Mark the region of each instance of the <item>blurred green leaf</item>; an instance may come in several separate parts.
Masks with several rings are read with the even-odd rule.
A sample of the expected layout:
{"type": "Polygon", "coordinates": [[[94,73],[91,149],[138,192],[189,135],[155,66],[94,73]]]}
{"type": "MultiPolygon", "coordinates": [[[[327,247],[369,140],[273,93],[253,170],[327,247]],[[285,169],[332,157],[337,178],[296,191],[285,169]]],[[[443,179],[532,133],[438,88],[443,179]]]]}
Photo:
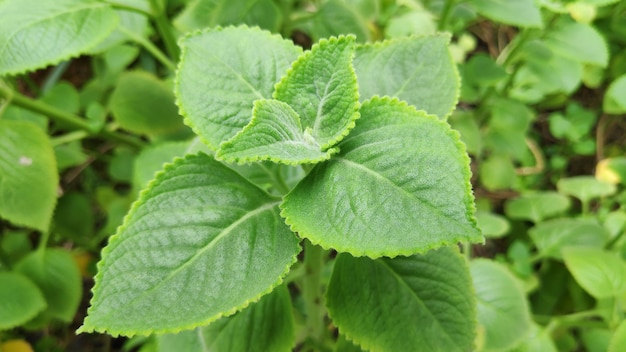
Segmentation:
{"type": "Polygon", "coordinates": [[[586,247],[568,247],[563,249],[563,258],[568,269],[572,274],[578,283],[589,293],[593,296],[598,299],[618,296],[626,291],[626,263],[615,253],[604,250],[600,248],[586,247]]]}
{"type": "Polygon", "coordinates": [[[557,25],[555,29],[548,32],[545,41],[548,46],[555,52],[570,59],[583,63],[593,64],[602,67],[606,67],[608,63],[609,54],[606,41],[600,33],[593,27],[589,25],[581,23],[563,21],[557,25]]]}
{"type": "Polygon", "coordinates": [[[488,212],[482,211],[476,211],[476,217],[478,226],[484,236],[488,238],[497,238],[505,236],[509,232],[510,228],[510,224],[506,218],[500,215],[488,212]]]}
{"type": "Polygon", "coordinates": [[[613,184],[601,181],[591,176],[578,176],[574,177],[560,179],[557,183],[557,188],[560,193],[573,196],[579,199],[584,203],[588,203],[592,199],[608,196],[614,194],[617,189],[613,184]]]}
{"type": "Polygon", "coordinates": [[[548,218],[562,214],[569,209],[571,203],[568,197],[562,195],[555,192],[547,191],[541,192],[524,194],[517,198],[508,200],[505,204],[505,213],[509,218],[528,220],[537,223],[548,218]]]}
{"type": "Polygon", "coordinates": [[[497,22],[523,27],[541,27],[542,23],[541,14],[539,9],[534,0],[516,0],[512,1],[506,0],[473,0],[469,3],[482,15],[497,22]]]}
{"type": "Polygon", "coordinates": [[[594,220],[578,218],[564,218],[562,219],[554,219],[542,222],[538,224],[529,231],[529,235],[537,247],[540,255],[561,260],[563,258],[562,253],[563,249],[567,246],[586,246],[598,248],[602,247],[608,239],[609,235],[605,229],[594,220]]]}
{"type": "Polygon", "coordinates": [[[515,167],[509,157],[497,155],[494,155],[489,157],[480,164],[479,169],[479,173],[481,182],[488,190],[492,191],[511,188],[516,181],[517,176],[515,171],[515,167]]]}
{"type": "Polygon", "coordinates": [[[0,311],[0,330],[10,329],[25,323],[46,308],[46,302],[39,288],[30,280],[22,274],[10,272],[0,272],[0,311]]]}
{"type": "Polygon", "coordinates": [[[606,92],[604,97],[603,106],[603,112],[610,114],[622,114],[626,113],[626,73],[612,82],[606,92]]]}

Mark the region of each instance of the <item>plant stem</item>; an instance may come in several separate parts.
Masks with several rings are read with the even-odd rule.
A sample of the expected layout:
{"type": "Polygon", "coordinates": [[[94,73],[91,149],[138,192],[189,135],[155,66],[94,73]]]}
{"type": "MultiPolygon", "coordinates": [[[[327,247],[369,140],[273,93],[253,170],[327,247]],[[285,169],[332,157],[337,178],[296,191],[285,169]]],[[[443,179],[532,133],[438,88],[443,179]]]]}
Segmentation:
{"type": "Polygon", "coordinates": [[[138,35],[127,29],[123,27],[119,27],[118,30],[128,36],[132,40],[143,47],[146,50],[155,58],[170,70],[175,72],[176,68],[176,65],[156,46],[150,41],[145,38],[138,35]]]}
{"type": "Polygon", "coordinates": [[[440,17],[438,25],[438,29],[439,31],[443,31],[447,28],[447,24],[448,18],[454,5],[456,1],[457,0],[446,0],[440,17]]]}
{"type": "Polygon", "coordinates": [[[118,9],[137,13],[141,14],[147,17],[151,17],[150,13],[143,10],[143,9],[126,4],[121,3],[113,1],[104,1],[107,3],[111,5],[114,9],[118,9]]]}
{"type": "Polygon", "coordinates": [[[626,231],[622,231],[612,239],[605,245],[605,249],[611,250],[609,249],[611,249],[618,243],[620,239],[626,235],[626,231]]]}
{"type": "Polygon", "coordinates": [[[309,337],[323,345],[326,339],[326,330],[324,321],[326,313],[323,301],[321,282],[321,274],[324,264],[325,252],[321,247],[314,245],[309,241],[305,239],[304,244],[304,259],[305,275],[302,282],[303,296],[307,315],[306,320],[306,327],[309,337]]]}
{"type": "Polygon", "coordinates": [[[172,60],[177,61],[179,57],[180,53],[179,48],[177,44],[176,39],[169,21],[166,16],[165,9],[160,6],[157,0],[150,0],[150,5],[153,15],[153,19],[165,46],[167,52],[172,60]]]}
{"type": "Polygon", "coordinates": [[[63,135],[51,138],[51,142],[52,146],[56,146],[66,144],[74,141],[81,140],[89,136],[89,134],[85,131],[79,130],[81,131],[73,131],[63,135]]]}
{"type": "Polygon", "coordinates": [[[40,113],[55,121],[60,122],[71,127],[71,128],[85,131],[92,135],[102,137],[109,140],[126,144],[136,148],[141,148],[144,143],[136,138],[118,133],[108,130],[104,130],[98,131],[84,119],[56,108],[40,101],[34,100],[18,93],[3,84],[0,84],[0,97],[4,97],[11,103],[34,112],[40,113]]]}

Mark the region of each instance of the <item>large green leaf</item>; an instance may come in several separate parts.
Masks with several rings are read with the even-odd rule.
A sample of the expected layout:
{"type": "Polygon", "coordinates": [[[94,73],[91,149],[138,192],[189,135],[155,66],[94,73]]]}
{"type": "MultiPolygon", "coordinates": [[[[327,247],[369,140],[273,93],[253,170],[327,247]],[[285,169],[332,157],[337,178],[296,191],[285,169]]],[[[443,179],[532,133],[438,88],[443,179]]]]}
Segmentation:
{"type": "Polygon", "coordinates": [[[466,262],[455,249],[442,248],[421,255],[373,260],[366,258],[357,258],[341,253],[337,258],[326,298],[330,316],[342,334],[368,351],[412,351],[416,349],[427,351],[472,351],[476,331],[475,304],[471,282],[466,262]]]}
{"type": "Polygon", "coordinates": [[[107,4],[96,0],[5,0],[0,2],[0,67],[0,75],[15,74],[44,67],[51,64],[55,64],[71,57],[76,56],[90,49],[108,36],[114,29],[118,21],[118,17],[114,10],[107,4]]]}
{"type": "Polygon", "coordinates": [[[421,37],[400,38],[375,44],[367,44],[357,47],[354,62],[354,67],[357,75],[360,95],[361,100],[369,99],[377,95],[386,95],[399,98],[420,109],[443,118],[447,117],[455,107],[458,100],[460,83],[458,73],[448,48],[450,36],[440,34],[431,36],[421,37]]]}
{"type": "Polygon", "coordinates": [[[47,231],[49,226],[56,201],[58,177],[53,149],[47,135],[41,129],[31,122],[6,120],[0,119],[0,217],[19,225],[30,227],[42,231],[47,231]]]}
{"type": "Polygon", "coordinates": [[[219,160],[234,161],[241,163],[268,160],[288,164],[314,163],[329,159],[331,155],[337,149],[325,150],[315,138],[310,127],[305,128],[301,122],[300,116],[286,103],[276,100],[257,100],[254,104],[252,121],[245,128],[231,139],[221,144],[216,156],[219,160]]]}
{"type": "Polygon", "coordinates": [[[482,15],[497,22],[523,27],[541,27],[542,23],[541,14],[539,9],[534,0],[471,0],[469,3],[482,15]]]}
{"type": "Polygon", "coordinates": [[[172,134],[185,127],[174,102],[175,98],[170,87],[156,77],[146,72],[137,71],[122,74],[117,83],[109,101],[109,107],[116,121],[123,128],[135,133],[153,136],[172,134]]]}
{"type": "Polygon", "coordinates": [[[327,162],[317,165],[286,197],[281,207],[283,215],[294,231],[325,248],[331,248],[358,256],[365,255],[371,257],[409,255],[460,241],[482,241],[482,236],[477,228],[473,213],[474,208],[470,182],[469,160],[456,132],[451,130],[447,123],[396,100],[388,98],[376,98],[363,104],[357,126],[338,146],[342,152],[327,162]]]}
{"type": "Polygon", "coordinates": [[[562,251],[565,246],[587,246],[601,248],[609,238],[609,235],[605,229],[594,220],[590,219],[576,218],[551,219],[540,223],[529,231],[530,236],[537,247],[541,255],[557,259],[562,259],[562,251]]]}
{"type": "Polygon", "coordinates": [[[556,28],[548,33],[545,40],[546,44],[555,52],[563,56],[579,62],[596,65],[602,67],[606,67],[608,63],[609,53],[606,41],[603,37],[596,29],[589,25],[576,22],[565,22],[559,24],[556,28]]]}
{"type": "Polygon", "coordinates": [[[61,249],[47,249],[43,253],[37,252],[33,252],[16,264],[15,270],[26,276],[34,282],[42,292],[47,303],[47,308],[43,313],[44,315],[56,318],[66,322],[71,322],[79,305],[82,294],[82,283],[80,273],[75,261],[70,253],[61,249]]]}
{"type": "Polygon", "coordinates": [[[112,335],[122,334],[126,335],[173,332],[205,325],[225,315],[233,314],[272,290],[286,273],[300,250],[296,236],[291,233],[278,214],[278,200],[271,197],[236,173],[203,153],[179,159],[166,167],[140,196],[116,234],[109,241],[100,263],[90,309],[81,331],[106,331],[112,335]]]}
{"type": "Polygon", "coordinates": [[[352,58],[354,54],[354,36],[343,36],[321,41],[299,58],[275,88],[274,98],[287,103],[297,112],[301,119],[304,128],[310,128],[311,134],[323,148],[328,148],[342,139],[354,125],[354,121],[359,117],[358,111],[358,92],[357,79],[352,64],[352,58]]]}
{"type": "Polygon", "coordinates": [[[245,309],[232,316],[222,318],[206,326],[189,331],[185,331],[174,335],[170,334],[158,336],[158,350],[162,352],[168,352],[177,350],[203,352],[215,351],[246,352],[256,351],[261,352],[270,351],[274,352],[291,351],[295,343],[295,335],[291,299],[287,287],[283,285],[278,287],[271,293],[261,298],[259,302],[252,304],[245,309]]]}
{"type": "Polygon", "coordinates": [[[482,259],[478,259],[471,262],[470,269],[478,303],[478,320],[485,332],[484,351],[501,351],[513,348],[523,340],[530,331],[531,323],[529,308],[521,285],[505,267],[498,263],[482,259]]]}
{"type": "Polygon", "coordinates": [[[36,285],[30,280],[19,273],[5,272],[0,272],[0,330],[9,329],[25,323],[34,317],[40,312],[46,308],[46,301],[36,285]]]}
{"type": "Polygon", "coordinates": [[[599,299],[613,297],[617,296],[626,292],[626,262],[619,256],[615,253],[609,252],[600,248],[586,247],[569,247],[562,250],[563,258],[568,269],[580,285],[593,296],[599,299]]]}
{"type": "Polygon", "coordinates": [[[217,149],[220,143],[230,138],[250,122],[252,115],[253,102],[258,99],[271,98],[275,86],[302,50],[291,42],[261,30],[244,27],[227,27],[192,33],[180,41],[181,49],[181,61],[177,71],[175,91],[178,104],[187,124],[213,149],[217,149]]]}

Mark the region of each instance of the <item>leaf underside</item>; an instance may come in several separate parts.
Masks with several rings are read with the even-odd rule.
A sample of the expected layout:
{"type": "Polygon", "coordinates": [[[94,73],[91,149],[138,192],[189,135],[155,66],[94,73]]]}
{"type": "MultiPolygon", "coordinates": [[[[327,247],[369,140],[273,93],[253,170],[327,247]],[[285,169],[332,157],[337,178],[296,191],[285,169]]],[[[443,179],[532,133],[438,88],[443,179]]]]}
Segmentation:
{"type": "Polygon", "coordinates": [[[340,153],[327,162],[316,166],[284,199],[281,214],[292,229],[315,244],[360,256],[365,255],[371,257],[409,255],[460,241],[481,242],[483,238],[476,226],[470,180],[469,161],[457,134],[446,123],[396,100],[377,98],[362,104],[361,117],[351,134],[339,144],[340,153]]]}
{"type": "Polygon", "coordinates": [[[105,331],[113,335],[128,335],[173,332],[205,325],[225,315],[233,314],[272,290],[286,273],[300,250],[296,236],[285,225],[278,213],[277,201],[234,172],[205,154],[198,154],[179,159],[167,166],[141,195],[115,236],[111,238],[100,263],[92,300],[88,315],[80,331],[105,331]]]}

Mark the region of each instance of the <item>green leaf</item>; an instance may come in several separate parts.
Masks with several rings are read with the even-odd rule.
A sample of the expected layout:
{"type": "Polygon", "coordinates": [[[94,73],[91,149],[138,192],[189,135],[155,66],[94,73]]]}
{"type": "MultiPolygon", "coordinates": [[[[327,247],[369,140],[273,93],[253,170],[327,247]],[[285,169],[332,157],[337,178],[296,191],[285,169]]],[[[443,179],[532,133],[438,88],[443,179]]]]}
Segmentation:
{"type": "Polygon", "coordinates": [[[42,314],[59,319],[64,322],[71,322],[79,305],[82,294],[82,282],[79,270],[75,261],[70,253],[61,249],[46,249],[43,253],[39,252],[33,252],[22,260],[15,266],[15,270],[26,276],[34,282],[42,292],[47,303],[47,308],[42,314]]]}
{"type": "Polygon", "coordinates": [[[523,289],[515,277],[502,265],[485,259],[476,259],[469,264],[478,303],[478,321],[485,331],[485,351],[497,351],[511,349],[524,340],[531,328],[531,321],[529,309],[523,289]]]}
{"type": "Polygon", "coordinates": [[[477,211],[476,214],[477,223],[482,233],[485,237],[492,238],[497,238],[505,236],[510,230],[510,225],[507,219],[500,215],[484,211],[477,211]]]}
{"type": "Polygon", "coordinates": [[[47,231],[56,202],[58,179],[53,149],[47,135],[37,126],[29,122],[4,120],[0,118],[0,217],[19,225],[30,227],[42,231],[47,231]]]}
{"type": "Polygon", "coordinates": [[[557,187],[560,193],[561,193],[573,196],[579,199],[584,203],[588,203],[591,199],[603,197],[611,195],[615,193],[617,189],[615,185],[610,183],[598,180],[591,176],[577,176],[573,177],[560,179],[557,183],[557,187]]]}
{"type": "Polygon", "coordinates": [[[119,79],[109,101],[109,107],[117,123],[123,128],[134,133],[155,136],[171,134],[184,127],[176,106],[174,96],[170,87],[166,84],[147,72],[136,71],[124,73],[119,79]]]}
{"type": "Polygon", "coordinates": [[[246,24],[252,26],[257,25],[262,28],[274,32],[279,32],[282,20],[282,14],[280,9],[274,1],[268,0],[192,0],[177,17],[174,22],[177,28],[184,32],[220,25],[246,24]]]}
{"type": "Polygon", "coordinates": [[[315,137],[315,132],[309,127],[304,127],[301,123],[300,116],[287,104],[277,100],[256,100],[254,104],[252,121],[241,131],[231,139],[221,144],[216,156],[220,160],[242,163],[264,160],[270,160],[274,162],[289,164],[315,163],[329,159],[336,149],[325,151],[315,137]]]}
{"type": "Polygon", "coordinates": [[[207,324],[223,316],[233,314],[272,290],[288,271],[300,249],[296,236],[291,233],[278,214],[278,200],[269,196],[233,171],[203,153],[176,160],[156,176],[134,205],[116,235],[111,237],[99,264],[91,307],[80,331],[105,331],[113,335],[126,335],[175,332],[207,324]]]}
{"type": "Polygon", "coordinates": [[[558,25],[555,29],[548,32],[546,37],[545,42],[553,51],[572,60],[584,63],[593,64],[602,67],[606,67],[608,63],[609,54],[606,41],[600,33],[590,25],[574,22],[565,22],[558,25]]]}
{"type": "Polygon", "coordinates": [[[604,96],[603,107],[603,112],[610,114],[622,114],[626,113],[626,74],[625,74],[612,81],[604,96]]]}
{"type": "Polygon", "coordinates": [[[473,349],[476,328],[475,307],[471,283],[466,262],[455,249],[445,247],[421,255],[373,260],[363,257],[353,257],[347,254],[341,254],[337,257],[326,297],[329,314],[341,333],[367,350],[378,351],[412,351],[416,346],[429,351],[468,351],[473,349]]]}
{"type": "Polygon", "coordinates": [[[341,334],[339,334],[336,345],[335,346],[334,352],[365,352],[362,348],[352,342],[348,340],[347,340],[345,336],[341,334]]]}
{"type": "Polygon", "coordinates": [[[540,11],[534,0],[472,0],[470,3],[473,8],[482,15],[497,22],[523,27],[542,27],[542,21],[540,11]]]}
{"type": "Polygon", "coordinates": [[[556,192],[548,191],[523,194],[519,197],[507,200],[505,204],[505,214],[512,219],[516,219],[529,220],[535,223],[538,223],[546,219],[562,214],[570,208],[571,202],[569,198],[556,192]]]}
{"type": "Polygon", "coordinates": [[[166,335],[158,336],[159,351],[166,352],[177,350],[202,352],[217,351],[241,352],[256,351],[289,352],[295,344],[295,337],[293,315],[290,295],[287,286],[283,285],[278,287],[271,293],[262,297],[259,301],[232,316],[222,318],[206,326],[172,335],[166,335]]]}
{"type": "Polygon", "coordinates": [[[70,191],[60,198],[56,207],[54,215],[54,232],[59,234],[64,238],[83,244],[92,239],[94,232],[95,221],[94,216],[95,210],[86,194],[74,191],[70,191]]]}
{"type": "Polygon", "coordinates": [[[228,27],[208,30],[191,34],[180,40],[182,54],[176,78],[175,92],[177,103],[186,122],[213,150],[224,141],[232,137],[250,122],[254,100],[272,97],[275,85],[302,51],[292,43],[266,31],[244,27],[228,27]]]}
{"type": "Polygon", "coordinates": [[[456,132],[451,130],[447,123],[403,103],[389,98],[376,98],[364,103],[361,108],[361,118],[350,135],[339,144],[340,153],[327,162],[317,165],[285,198],[281,206],[283,215],[293,231],[319,245],[358,256],[365,255],[371,257],[409,255],[460,241],[482,241],[473,216],[474,206],[470,183],[469,160],[456,132]]]}
{"type": "Polygon", "coordinates": [[[58,63],[71,57],[75,57],[90,49],[108,36],[114,29],[118,22],[118,18],[114,10],[107,4],[94,0],[5,0],[0,3],[0,37],[0,75],[17,74],[58,63]]]}
{"type": "Polygon", "coordinates": [[[626,320],[623,320],[619,326],[616,330],[610,342],[608,352],[618,352],[623,351],[626,347],[626,320]]]}
{"type": "Polygon", "coordinates": [[[444,34],[432,35],[434,36],[401,38],[374,44],[365,44],[357,47],[353,64],[356,72],[361,100],[369,99],[377,95],[396,97],[443,119],[451,113],[458,101],[460,81],[458,73],[448,48],[450,37],[444,34]]]}
{"type": "Polygon", "coordinates": [[[146,187],[151,180],[153,179],[155,174],[162,169],[164,164],[171,162],[176,157],[181,157],[185,155],[189,146],[189,142],[168,142],[163,144],[151,145],[143,149],[134,161],[133,172],[133,185],[136,190],[140,190],[146,187]]]}
{"type": "Polygon", "coordinates": [[[601,160],[596,167],[596,173],[595,177],[599,180],[609,183],[617,184],[619,183],[626,184],[626,157],[614,157],[601,160]]]}
{"type": "Polygon", "coordinates": [[[114,31],[106,38],[95,47],[89,50],[89,53],[94,54],[105,52],[116,46],[117,46],[127,41],[132,41],[127,32],[129,32],[138,37],[145,37],[149,29],[149,23],[148,21],[149,17],[139,13],[122,10],[115,10],[120,20],[114,31]]]}
{"type": "Polygon", "coordinates": [[[567,247],[562,250],[563,258],[568,269],[581,287],[594,297],[600,299],[618,296],[626,292],[626,264],[623,259],[615,253],[604,250],[600,248],[586,247],[567,247]]]}
{"type": "Polygon", "coordinates": [[[609,235],[605,229],[594,220],[578,218],[565,218],[545,221],[538,224],[529,231],[529,235],[537,247],[540,253],[544,256],[562,260],[562,251],[565,246],[587,246],[601,248],[609,238],[609,235]]]}
{"type": "Polygon", "coordinates": [[[318,41],[323,38],[342,35],[351,34],[355,35],[358,42],[365,42],[372,39],[367,20],[359,10],[358,5],[344,0],[327,0],[319,8],[312,19],[310,34],[313,40],[318,41]]]}
{"type": "Polygon", "coordinates": [[[7,272],[0,272],[0,311],[0,330],[6,330],[24,324],[46,308],[46,303],[43,296],[36,285],[27,278],[19,273],[7,272]]]}
{"type": "Polygon", "coordinates": [[[558,352],[558,350],[554,344],[550,335],[550,331],[532,322],[531,328],[531,332],[525,338],[521,345],[517,346],[512,352],[535,352],[539,351],[544,352],[558,352]]]}
{"type": "Polygon", "coordinates": [[[479,173],[481,182],[485,187],[486,189],[491,191],[503,189],[511,188],[515,182],[517,178],[514,166],[509,156],[497,155],[492,155],[487,158],[480,164],[479,173]]]}
{"type": "Polygon", "coordinates": [[[341,140],[355,124],[355,120],[359,117],[358,108],[358,92],[357,79],[351,63],[354,52],[354,36],[343,36],[320,41],[311,50],[304,53],[292,66],[284,78],[276,86],[273,98],[288,103],[300,117],[303,129],[310,128],[312,137],[320,144],[323,149],[329,148],[341,140]]]}

